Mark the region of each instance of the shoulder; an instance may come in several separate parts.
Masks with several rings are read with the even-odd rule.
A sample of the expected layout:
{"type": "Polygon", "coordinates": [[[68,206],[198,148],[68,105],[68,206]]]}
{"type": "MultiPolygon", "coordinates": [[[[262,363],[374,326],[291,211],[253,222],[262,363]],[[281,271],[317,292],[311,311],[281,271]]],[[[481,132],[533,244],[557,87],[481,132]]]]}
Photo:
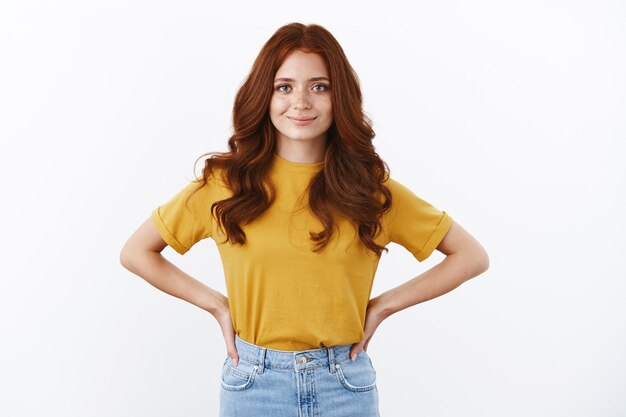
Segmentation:
{"type": "Polygon", "coordinates": [[[227,181],[225,175],[224,169],[218,168],[213,168],[212,172],[208,176],[205,181],[203,175],[190,181],[185,188],[191,192],[197,192],[203,194],[208,194],[212,193],[216,190],[222,188],[227,188],[227,181]]]}
{"type": "Polygon", "coordinates": [[[390,214],[393,215],[399,212],[409,215],[415,216],[416,214],[425,215],[432,215],[436,216],[441,215],[441,211],[435,206],[421,196],[421,194],[414,192],[412,188],[390,177],[384,184],[390,190],[391,196],[391,207],[390,214]]]}
{"type": "Polygon", "coordinates": [[[389,190],[392,195],[392,199],[400,199],[410,197],[416,197],[415,193],[404,184],[389,176],[383,183],[389,190]]]}
{"type": "Polygon", "coordinates": [[[200,210],[204,209],[205,205],[214,201],[218,195],[221,195],[221,189],[225,188],[221,170],[215,170],[205,179],[202,175],[191,180],[187,179],[185,184],[172,199],[171,202],[180,202],[186,207],[200,210]]]}
{"type": "Polygon", "coordinates": [[[209,177],[209,179],[215,187],[222,188],[229,188],[226,173],[226,168],[214,167],[209,177]]]}

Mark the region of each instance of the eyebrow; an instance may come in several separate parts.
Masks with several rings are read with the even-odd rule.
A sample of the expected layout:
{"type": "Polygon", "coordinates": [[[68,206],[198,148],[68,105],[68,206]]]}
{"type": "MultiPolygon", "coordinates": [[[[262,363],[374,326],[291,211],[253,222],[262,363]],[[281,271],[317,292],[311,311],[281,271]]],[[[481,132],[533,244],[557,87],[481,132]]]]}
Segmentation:
{"type": "MultiPolygon", "coordinates": [[[[278,82],[282,81],[291,82],[295,81],[294,79],[285,77],[281,77],[274,80],[274,82],[278,82]]],[[[326,77],[315,77],[308,80],[309,81],[318,81],[325,80],[329,82],[330,82],[330,79],[326,77]]]]}

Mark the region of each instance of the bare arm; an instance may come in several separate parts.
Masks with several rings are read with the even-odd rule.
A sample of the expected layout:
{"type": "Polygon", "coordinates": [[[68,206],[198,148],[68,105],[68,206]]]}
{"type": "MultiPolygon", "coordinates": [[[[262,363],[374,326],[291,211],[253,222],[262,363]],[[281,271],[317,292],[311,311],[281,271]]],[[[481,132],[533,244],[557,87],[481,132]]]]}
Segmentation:
{"type": "Polygon", "coordinates": [[[479,242],[457,223],[453,220],[449,230],[436,249],[447,255],[444,260],[432,268],[399,286],[385,292],[369,300],[367,308],[364,330],[364,339],[352,345],[349,355],[354,359],[361,349],[367,350],[368,344],[380,323],[391,315],[406,308],[442,295],[452,290],[468,280],[487,270],[489,266],[489,259],[486,252],[479,242]]]}
{"type": "Polygon", "coordinates": [[[489,259],[485,250],[476,239],[457,223],[453,220],[451,227],[436,249],[447,255],[443,261],[425,272],[401,285],[381,294],[370,301],[370,306],[375,306],[375,311],[384,319],[393,314],[406,308],[442,295],[452,290],[468,280],[486,271],[489,266],[489,259]]]}
{"type": "Polygon", "coordinates": [[[164,292],[193,304],[214,315],[218,313],[223,308],[228,305],[223,295],[187,274],[163,257],[161,252],[168,245],[159,234],[149,217],[131,236],[122,249],[120,256],[120,262],[125,268],[144,279],[153,286],[164,292]]]}
{"type": "Polygon", "coordinates": [[[186,301],[212,314],[217,320],[225,339],[227,353],[237,364],[239,359],[234,342],[234,331],[227,297],[190,276],[181,270],[162,256],[161,252],[168,245],[160,236],[150,217],[131,235],[120,252],[120,262],[127,269],[145,280],[156,288],[166,293],[186,301]]]}

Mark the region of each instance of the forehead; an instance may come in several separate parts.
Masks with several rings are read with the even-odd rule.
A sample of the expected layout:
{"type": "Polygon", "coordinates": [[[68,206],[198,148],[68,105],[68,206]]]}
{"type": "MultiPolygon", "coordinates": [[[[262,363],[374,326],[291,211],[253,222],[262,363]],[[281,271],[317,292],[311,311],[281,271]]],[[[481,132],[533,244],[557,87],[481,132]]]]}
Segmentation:
{"type": "Polygon", "coordinates": [[[324,60],[319,54],[313,53],[308,53],[298,50],[290,53],[285,59],[279,68],[276,73],[276,77],[285,77],[297,79],[324,76],[328,77],[328,74],[324,60]]]}

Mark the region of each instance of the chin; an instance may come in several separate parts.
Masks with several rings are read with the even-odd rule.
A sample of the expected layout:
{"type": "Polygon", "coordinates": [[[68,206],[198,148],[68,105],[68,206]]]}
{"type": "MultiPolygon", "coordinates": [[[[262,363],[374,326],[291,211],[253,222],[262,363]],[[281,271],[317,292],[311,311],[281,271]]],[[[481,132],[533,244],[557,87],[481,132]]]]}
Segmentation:
{"type": "Polygon", "coordinates": [[[294,140],[298,140],[302,141],[313,140],[319,137],[320,136],[319,132],[314,134],[302,134],[288,135],[284,135],[284,136],[294,140]]]}

